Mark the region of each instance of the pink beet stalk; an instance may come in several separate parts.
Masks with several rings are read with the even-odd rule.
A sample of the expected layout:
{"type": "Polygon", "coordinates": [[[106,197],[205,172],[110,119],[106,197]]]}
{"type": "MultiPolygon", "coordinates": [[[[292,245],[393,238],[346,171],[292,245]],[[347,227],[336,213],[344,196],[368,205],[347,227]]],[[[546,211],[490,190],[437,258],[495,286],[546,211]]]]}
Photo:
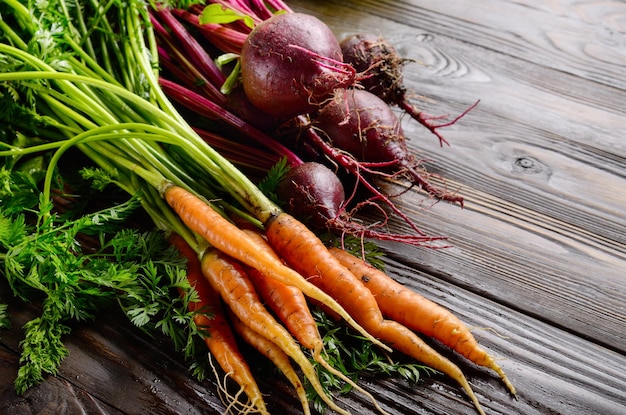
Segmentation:
{"type": "Polygon", "coordinates": [[[234,127],[241,132],[263,146],[286,158],[289,165],[298,165],[303,162],[297,155],[264,133],[228,111],[219,105],[177,83],[161,78],[160,84],[166,94],[174,101],[197,114],[210,119],[216,119],[221,120],[234,127]]]}

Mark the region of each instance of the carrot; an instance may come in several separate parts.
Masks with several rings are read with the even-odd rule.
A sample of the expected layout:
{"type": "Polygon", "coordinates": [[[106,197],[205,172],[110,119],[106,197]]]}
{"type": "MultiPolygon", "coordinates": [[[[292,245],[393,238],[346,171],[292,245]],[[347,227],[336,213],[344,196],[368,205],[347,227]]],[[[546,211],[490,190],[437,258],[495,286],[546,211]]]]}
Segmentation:
{"type": "Polygon", "coordinates": [[[242,264],[214,248],[209,248],[204,254],[201,261],[203,275],[210,283],[214,290],[218,292],[224,301],[235,315],[257,333],[267,338],[278,346],[298,365],[317,393],[332,410],[344,415],[350,413],[337,406],[325,392],[313,367],[289,332],[265,309],[245,271],[242,264]]]}
{"type": "Polygon", "coordinates": [[[502,369],[495,361],[478,343],[470,331],[460,319],[443,307],[425,298],[416,292],[405,287],[381,271],[371,266],[364,261],[341,249],[331,248],[330,252],[345,266],[372,292],[382,312],[385,316],[427,336],[433,337],[454,350],[475,364],[492,369],[498,374],[510,392],[515,395],[516,391],[502,369]]]}
{"type": "MultiPolygon", "coordinates": [[[[298,288],[287,285],[276,279],[266,276],[254,269],[247,269],[247,274],[261,297],[270,308],[286,326],[291,333],[300,343],[304,347],[312,351],[314,360],[332,374],[339,378],[370,399],[379,412],[386,414],[374,397],[341,372],[330,365],[322,356],[324,345],[318,330],[317,324],[310,311],[305,297],[298,288]]],[[[281,260],[264,237],[259,233],[250,229],[242,229],[247,234],[259,244],[259,248],[266,250],[278,260],[281,260]]]]}
{"type": "Polygon", "coordinates": [[[248,365],[238,349],[235,338],[221,306],[219,298],[217,294],[203,277],[200,261],[194,250],[177,234],[171,234],[168,241],[178,249],[183,257],[187,259],[187,278],[190,284],[198,293],[199,301],[190,303],[189,310],[197,313],[194,316],[194,323],[203,336],[208,349],[218,362],[223,371],[237,383],[250,400],[250,404],[261,414],[269,414],[262,395],[248,365]],[[209,312],[211,317],[206,316],[209,312]]]}
{"type": "Polygon", "coordinates": [[[308,415],[311,413],[307,396],[306,391],[298,375],[291,364],[289,356],[282,351],[278,346],[263,336],[260,335],[245,324],[231,312],[231,320],[236,333],[245,341],[269,359],[285,376],[295,389],[297,395],[301,402],[303,409],[303,414],[308,415]]]}
{"type": "Polygon", "coordinates": [[[404,326],[394,321],[384,319],[373,295],[352,273],[337,260],[314,234],[288,214],[284,213],[275,217],[266,224],[266,235],[271,245],[286,262],[303,276],[333,297],[369,332],[391,345],[395,349],[414,358],[447,375],[459,383],[468,395],[480,414],[484,414],[479,402],[463,373],[456,365],[429,346],[412,331],[404,326]]]}
{"type": "Polygon", "coordinates": [[[368,339],[380,347],[389,350],[389,348],[376,339],[359,325],[349,313],[345,310],[330,296],[306,280],[296,272],[264,251],[258,249],[256,243],[249,238],[244,232],[213,209],[208,203],[181,187],[169,183],[161,191],[167,202],[189,228],[197,233],[215,248],[251,267],[258,270],[264,274],[280,280],[286,284],[298,287],[304,294],[321,302],[338,314],[351,326],[368,339]]]}

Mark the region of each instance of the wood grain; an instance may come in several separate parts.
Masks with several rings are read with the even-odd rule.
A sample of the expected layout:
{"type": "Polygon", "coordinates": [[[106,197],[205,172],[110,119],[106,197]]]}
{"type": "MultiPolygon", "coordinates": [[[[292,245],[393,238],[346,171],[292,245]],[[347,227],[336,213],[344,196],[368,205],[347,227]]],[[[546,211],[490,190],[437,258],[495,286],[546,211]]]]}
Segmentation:
{"type": "MultiPolygon", "coordinates": [[[[512,399],[493,375],[452,356],[466,372],[487,414],[614,415],[626,413],[626,77],[626,3],[618,1],[498,0],[430,2],[419,0],[387,1],[360,0],[311,2],[298,0],[288,2],[296,10],[313,13],[328,23],[339,37],[368,30],[387,37],[403,55],[416,61],[405,68],[405,83],[415,92],[414,103],[430,114],[457,114],[479,99],[481,104],[455,125],[442,131],[453,145],[441,148],[435,138],[406,116],[402,119],[411,150],[430,160],[426,166],[466,198],[465,208],[429,201],[413,189],[402,196],[401,204],[428,234],[447,235],[453,247],[436,251],[385,243],[387,270],[399,280],[452,310],[471,326],[482,345],[495,354],[519,390],[519,399],[512,399]]],[[[100,318],[93,324],[78,327],[67,340],[71,353],[58,374],[19,398],[12,393],[9,381],[16,375],[21,324],[34,310],[12,304],[20,319],[0,339],[0,414],[88,413],[95,414],[217,414],[223,410],[213,381],[195,382],[178,355],[161,339],[148,339],[120,318],[100,318]]],[[[391,414],[472,414],[476,413],[460,390],[445,378],[436,376],[411,386],[395,379],[367,379],[362,382],[391,414]]],[[[297,400],[278,376],[260,382],[274,413],[299,414],[297,400]]],[[[341,405],[356,413],[374,413],[368,401],[355,394],[337,397],[341,405]]],[[[407,230],[399,220],[391,221],[395,230],[407,230]]]]}

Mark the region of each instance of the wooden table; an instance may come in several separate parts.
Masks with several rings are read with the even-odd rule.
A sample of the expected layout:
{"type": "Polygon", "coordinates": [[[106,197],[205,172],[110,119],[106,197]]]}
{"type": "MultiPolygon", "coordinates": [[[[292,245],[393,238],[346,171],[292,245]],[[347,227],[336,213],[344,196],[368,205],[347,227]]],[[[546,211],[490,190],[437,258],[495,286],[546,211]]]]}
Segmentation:
{"type": "MultiPolygon", "coordinates": [[[[430,114],[457,114],[480,98],[480,105],[454,126],[442,130],[452,146],[442,148],[423,128],[405,118],[405,128],[412,150],[435,161],[428,168],[444,176],[466,199],[465,209],[441,203],[428,208],[414,191],[403,196],[402,205],[427,233],[449,235],[453,249],[433,250],[386,244],[388,269],[397,279],[454,311],[473,329],[480,342],[496,356],[520,392],[517,401],[508,395],[495,376],[452,356],[464,368],[487,414],[625,415],[626,409],[626,3],[616,1],[530,0],[432,1],[296,1],[289,2],[296,10],[309,12],[324,19],[340,37],[360,31],[372,31],[388,38],[404,56],[417,62],[406,67],[406,84],[424,98],[417,101],[430,114]]],[[[67,341],[71,353],[57,375],[18,398],[10,388],[17,369],[20,326],[34,311],[17,307],[13,330],[0,334],[0,413],[8,415],[29,414],[214,414],[222,412],[214,381],[195,383],[167,342],[147,339],[118,316],[103,315],[93,324],[77,327],[67,341]]],[[[412,386],[398,380],[381,378],[364,383],[391,414],[476,414],[465,395],[446,378],[434,377],[412,386]]],[[[298,403],[282,380],[261,380],[274,413],[299,413],[298,403]]],[[[354,413],[374,413],[367,401],[352,393],[338,401],[354,413]]]]}

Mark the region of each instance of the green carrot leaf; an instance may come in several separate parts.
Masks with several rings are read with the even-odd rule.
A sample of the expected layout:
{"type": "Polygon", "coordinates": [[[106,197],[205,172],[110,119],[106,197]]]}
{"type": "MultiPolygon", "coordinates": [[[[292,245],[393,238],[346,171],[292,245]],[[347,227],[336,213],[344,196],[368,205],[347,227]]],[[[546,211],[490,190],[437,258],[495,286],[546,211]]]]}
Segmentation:
{"type": "Polygon", "coordinates": [[[4,304],[0,303],[0,329],[7,329],[11,327],[11,322],[9,317],[8,308],[8,304],[4,304]]]}
{"type": "Polygon", "coordinates": [[[280,203],[279,199],[276,195],[276,190],[278,186],[290,169],[291,168],[286,158],[281,158],[277,163],[273,165],[262,180],[257,184],[260,190],[276,203],[280,203]]]}

